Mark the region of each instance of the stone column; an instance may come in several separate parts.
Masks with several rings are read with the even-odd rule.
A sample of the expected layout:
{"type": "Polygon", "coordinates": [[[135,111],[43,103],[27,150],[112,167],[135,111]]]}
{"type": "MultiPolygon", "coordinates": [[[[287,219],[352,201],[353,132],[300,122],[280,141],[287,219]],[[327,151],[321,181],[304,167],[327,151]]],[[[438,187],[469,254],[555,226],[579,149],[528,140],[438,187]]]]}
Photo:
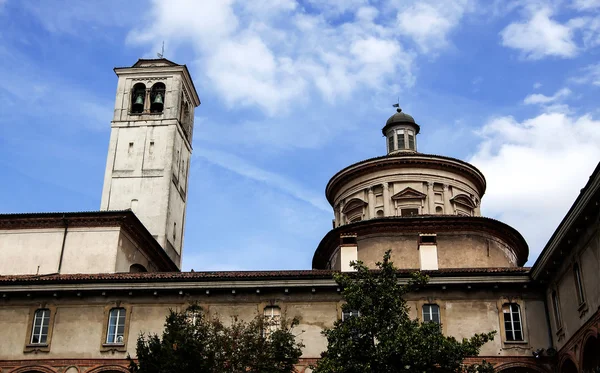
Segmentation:
{"type": "Polygon", "coordinates": [[[432,182],[427,182],[427,187],[428,187],[427,191],[428,211],[429,214],[435,214],[435,198],[434,187],[433,189],[434,183],[432,182]]]}
{"type": "Polygon", "coordinates": [[[383,188],[383,198],[384,216],[390,216],[392,215],[390,211],[390,200],[389,187],[389,183],[385,182],[382,184],[383,188]]]}
{"type": "Polygon", "coordinates": [[[368,205],[368,218],[371,219],[375,218],[375,198],[374,194],[373,189],[371,186],[369,189],[368,187],[368,199],[367,197],[368,205]]]}
{"type": "Polygon", "coordinates": [[[454,214],[450,200],[451,198],[448,184],[444,184],[443,187],[444,209],[444,213],[448,215],[454,214]]]}
{"type": "Polygon", "coordinates": [[[340,226],[340,218],[341,214],[340,213],[340,209],[339,205],[335,208],[334,209],[334,214],[335,224],[334,228],[340,226]]]}

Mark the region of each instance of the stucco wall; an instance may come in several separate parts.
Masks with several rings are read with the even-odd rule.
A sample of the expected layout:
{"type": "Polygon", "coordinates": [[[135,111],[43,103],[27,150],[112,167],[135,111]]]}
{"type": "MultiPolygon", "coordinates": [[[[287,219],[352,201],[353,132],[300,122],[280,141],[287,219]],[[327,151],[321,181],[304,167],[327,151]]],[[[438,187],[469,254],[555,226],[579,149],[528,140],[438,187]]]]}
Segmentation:
{"type": "Polygon", "coordinates": [[[600,305],[600,224],[599,215],[591,219],[592,223],[572,242],[570,247],[564,247],[571,253],[557,272],[553,281],[548,286],[546,295],[551,315],[554,342],[558,349],[562,348],[594,314],[600,305]],[[584,289],[584,303],[579,303],[573,267],[576,262],[579,266],[584,289]],[[557,325],[552,298],[552,293],[555,289],[557,291],[562,322],[562,328],[557,325]]]}
{"type": "Polygon", "coordinates": [[[119,227],[99,227],[95,228],[68,228],[65,236],[64,228],[9,230],[0,231],[0,275],[35,274],[44,274],[57,273],[59,260],[64,240],[64,250],[61,270],[61,274],[82,273],[104,273],[129,272],[131,264],[139,264],[143,266],[149,271],[155,271],[156,267],[151,262],[142,252],[136,242],[119,227]]]}
{"type": "MultiPolygon", "coordinates": [[[[508,249],[507,244],[498,238],[479,232],[470,232],[461,234],[443,233],[437,234],[437,255],[439,268],[461,268],[512,267],[516,266],[516,258],[508,249]]],[[[358,237],[358,259],[369,267],[374,267],[387,250],[392,250],[392,259],[398,268],[409,268],[420,269],[420,262],[418,248],[419,234],[384,234],[376,234],[358,237]]],[[[423,233],[436,233],[427,231],[423,233]]]]}
{"type": "MultiPolygon", "coordinates": [[[[326,340],[321,333],[324,328],[331,327],[341,314],[339,295],[331,292],[311,293],[302,292],[294,295],[273,294],[215,295],[194,297],[164,296],[149,297],[145,296],[106,297],[58,298],[19,300],[8,301],[0,306],[0,360],[23,359],[39,359],[41,355],[23,352],[26,339],[30,334],[28,322],[37,306],[44,304],[56,307],[50,348],[50,352],[42,353],[44,358],[53,359],[76,358],[125,358],[128,352],[135,357],[135,340],[140,333],[160,333],[163,329],[165,317],[170,309],[181,309],[192,300],[197,300],[212,315],[218,314],[222,320],[227,321],[236,316],[243,320],[249,320],[269,304],[275,304],[281,307],[283,315],[290,319],[296,316],[300,322],[294,332],[304,344],[303,358],[317,358],[326,347],[326,340]],[[118,304],[129,309],[129,334],[127,340],[127,352],[102,352],[103,333],[106,326],[107,309],[118,304]]],[[[530,356],[532,349],[549,346],[547,330],[543,324],[545,319],[543,302],[538,295],[525,293],[509,295],[521,299],[526,328],[526,342],[518,345],[508,345],[503,342],[504,337],[500,333],[501,313],[497,303],[507,296],[506,292],[452,290],[445,292],[437,291],[412,294],[407,298],[411,316],[418,317],[422,303],[435,302],[440,305],[444,332],[457,338],[467,337],[473,334],[495,330],[499,333],[494,340],[483,348],[482,355],[493,356],[530,356]]]]}

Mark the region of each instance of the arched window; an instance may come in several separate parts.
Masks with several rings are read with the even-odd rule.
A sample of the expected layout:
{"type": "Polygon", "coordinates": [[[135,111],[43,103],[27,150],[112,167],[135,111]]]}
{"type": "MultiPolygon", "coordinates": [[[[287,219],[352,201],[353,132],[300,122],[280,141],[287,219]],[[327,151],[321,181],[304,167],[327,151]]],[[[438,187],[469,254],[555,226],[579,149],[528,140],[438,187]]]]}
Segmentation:
{"type": "Polygon", "coordinates": [[[124,344],[124,336],[126,316],[126,312],[125,308],[112,308],[109,313],[108,327],[107,331],[106,344],[124,344]]]}
{"type": "Polygon", "coordinates": [[[440,206],[436,206],[435,211],[438,214],[443,214],[443,208],[440,206]]]}
{"type": "Polygon", "coordinates": [[[150,98],[151,102],[150,111],[153,113],[161,113],[163,112],[165,96],[165,85],[159,82],[153,85],[151,91],[150,98]]]}
{"type": "Polygon", "coordinates": [[[438,305],[436,304],[424,304],[422,309],[423,315],[423,322],[433,322],[439,324],[440,324],[440,310],[438,305]]]}
{"type": "Polygon", "coordinates": [[[47,344],[49,324],[50,320],[50,310],[46,308],[42,308],[35,311],[32,329],[30,343],[33,344],[47,344]]]}
{"type": "Polygon", "coordinates": [[[516,303],[507,303],[503,305],[502,309],[504,317],[505,341],[523,341],[524,339],[523,334],[522,319],[520,311],[520,306],[516,303]]]}
{"type": "Polygon", "coordinates": [[[143,265],[139,264],[131,264],[129,272],[132,273],[136,273],[147,272],[147,270],[143,265]]]}
{"type": "Polygon", "coordinates": [[[281,309],[277,306],[268,306],[263,309],[264,323],[264,332],[266,338],[273,332],[279,329],[281,325],[281,309]]]}
{"type": "Polygon", "coordinates": [[[131,101],[131,108],[130,113],[143,113],[145,105],[146,88],[143,83],[138,83],[134,85],[132,90],[131,101]]]}

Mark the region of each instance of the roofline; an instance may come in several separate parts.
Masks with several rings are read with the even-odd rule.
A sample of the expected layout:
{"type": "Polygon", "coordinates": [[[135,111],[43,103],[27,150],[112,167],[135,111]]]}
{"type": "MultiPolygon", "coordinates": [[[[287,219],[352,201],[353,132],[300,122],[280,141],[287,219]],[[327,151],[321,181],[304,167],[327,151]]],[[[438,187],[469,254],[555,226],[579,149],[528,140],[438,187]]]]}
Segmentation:
{"type": "MultiPolygon", "coordinates": [[[[589,178],[586,184],[581,190],[578,196],[546,244],[532,267],[531,273],[533,278],[537,280],[541,275],[542,271],[547,267],[551,258],[562,242],[571,230],[582,213],[592,200],[594,196],[600,192],[600,161],[589,178]]],[[[600,202],[596,199],[596,206],[600,202]]]]}
{"type": "Polygon", "coordinates": [[[467,162],[455,158],[438,155],[412,152],[408,153],[395,153],[377,157],[371,158],[355,163],[344,168],[331,177],[325,188],[325,194],[327,199],[331,206],[334,206],[333,188],[343,176],[348,176],[353,172],[359,172],[365,169],[372,170],[372,163],[379,163],[377,166],[387,163],[407,163],[409,162],[418,164],[420,160],[424,164],[429,163],[428,166],[434,162],[425,162],[429,159],[435,160],[435,165],[441,165],[450,166],[453,162],[459,164],[455,166],[463,172],[470,175],[479,192],[479,197],[483,198],[486,188],[486,179],[482,172],[476,167],[467,162]]]}
{"type": "Polygon", "coordinates": [[[513,248],[517,261],[517,266],[523,266],[527,261],[529,250],[527,243],[521,234],[514,228],[500,221],[491,218],[476,216],[438,215],[418,215],[407,217],[385,217],[365,220],[340,226],[329,231],[322,239],[314,253],[312,263],[313,269],[321,269],[326,268],[332,254],[339,245],[340,234],[347,233],[355,233],[359,236],[375,232],[389,231],[396,232],[414,232],[426,230],[441,232],[450,230],[454,232],[462,230],[466,230],[487,232],[503,239],[513,248]]]}
{"type": "MultiPolygon", "coordinates": [[[[30,275],[0,276],[0,293],[22,293],[52,291],[88,291],[121,290],[125,291],[148,290],[179,290],[226,289],[237,288],[244,289],[302,287],[339,288],[334,279],[334,274],[340,272],[329,270],[312,270],[292,271],[220,272],[184,272],[92,274],[55,274],[34,276],[30,275]]],[[[507,268],[444,269],[440,270],[420,271],[430,277],[429,285],[496,284],[500,283],[509,284],[530,283],[529,268],[523,267],[507,268]]],[[[398,270],[400,281],[406,283],[417,270],[398,270]]]]}
{"type": "Polygon", "coordinates": [[[51,228],[64,228],[66,223],[69,228],[84,227],[112,227],[110,226],[122,227],[135,239],[141,244],[140,247],[151,259],[161,271],[179,271],[178,267],[143,224],[131,210],[113,210],[111,211],[54,212],[18,213],[0,214],[0,230],[10,230],[36,228],[48,229],[51,228]]]}

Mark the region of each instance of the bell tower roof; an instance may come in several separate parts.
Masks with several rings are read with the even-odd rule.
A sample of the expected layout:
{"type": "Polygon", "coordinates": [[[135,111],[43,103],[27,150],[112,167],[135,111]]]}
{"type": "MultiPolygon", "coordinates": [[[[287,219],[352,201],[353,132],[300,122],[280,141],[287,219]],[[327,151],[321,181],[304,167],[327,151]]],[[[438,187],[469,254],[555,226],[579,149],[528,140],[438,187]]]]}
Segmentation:
{"type": "Polygon", "coordinates": [[[400,124],[408,124],[412,125],[415,129],[415,134],[418,134],[420,131],[420,126],[417,124],[412,116],[402,111],[402,109],[398,107],[396,110],[397,112],[394,114],[386,121],[386,125],[382,128],[382,132],[384,136],[386,135],[388,130],[393,126],[400,124]]]}

